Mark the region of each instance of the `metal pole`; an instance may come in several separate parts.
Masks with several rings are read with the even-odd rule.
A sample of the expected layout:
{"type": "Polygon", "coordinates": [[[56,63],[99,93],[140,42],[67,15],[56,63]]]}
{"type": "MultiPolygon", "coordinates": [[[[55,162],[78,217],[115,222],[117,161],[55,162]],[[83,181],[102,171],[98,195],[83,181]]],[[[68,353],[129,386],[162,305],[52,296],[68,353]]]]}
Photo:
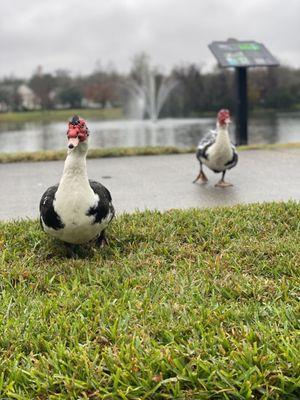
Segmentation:
{"type": "Polygon", "coordinates": [[[239,145],[243,145],[248,144],[248,125],[247,121],[248,117],[248,111],[247,88],[247,67],[235,67],[236,89],[236,143],[239,145]]]}

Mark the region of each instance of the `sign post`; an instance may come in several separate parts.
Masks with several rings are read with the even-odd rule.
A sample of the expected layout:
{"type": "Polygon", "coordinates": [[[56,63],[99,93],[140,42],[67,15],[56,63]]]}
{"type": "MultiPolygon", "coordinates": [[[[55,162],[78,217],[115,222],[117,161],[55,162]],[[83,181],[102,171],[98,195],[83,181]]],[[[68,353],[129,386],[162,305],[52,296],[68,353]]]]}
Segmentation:
{"type": "Polygon", "coordinates": [[[239,67],[235,69],[235,75],[236,97],[236,142],[240,145],[244,145],[248,143],[248,107],[247,84],[247,67],[239,67]]]}
{"type": "Polygon", "coordinates": [[[248,142],[248,120],[247,77],[247,67],[262,67],[279,66],[278,62],[270,52],[266,48],[263,44],[252,41],[238,41],[235,39],[229,39],[225,42],[213,42],[208,46],[217,60],[220,67],[223,68],[235,68],[236,102],[236,141],[238,145],[247,144],[248,142]]]}

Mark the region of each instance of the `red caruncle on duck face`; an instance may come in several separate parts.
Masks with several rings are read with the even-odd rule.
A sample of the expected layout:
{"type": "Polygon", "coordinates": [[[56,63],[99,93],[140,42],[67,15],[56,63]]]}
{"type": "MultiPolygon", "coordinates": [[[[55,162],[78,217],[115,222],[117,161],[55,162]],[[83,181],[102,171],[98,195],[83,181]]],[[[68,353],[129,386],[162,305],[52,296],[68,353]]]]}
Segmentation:
{"type": "Polygon", "coordinates": [[[79,116],[74,116],[68,125],[67,138],[68,136],[68,148],[71,149],[77,147],[80,142],[82,142],[86,141],[89,135],[88,129],[84,120],[83,119],[78,117],[79,116]]]}
{"type": "Polygon", "coordinates": [[[221,126],[228,125],[231,121],[230,117],[230,113],[229,110],[225,109],[221,109],[218,113],[218,117],[217,118],[218,122],[221,126]]]}

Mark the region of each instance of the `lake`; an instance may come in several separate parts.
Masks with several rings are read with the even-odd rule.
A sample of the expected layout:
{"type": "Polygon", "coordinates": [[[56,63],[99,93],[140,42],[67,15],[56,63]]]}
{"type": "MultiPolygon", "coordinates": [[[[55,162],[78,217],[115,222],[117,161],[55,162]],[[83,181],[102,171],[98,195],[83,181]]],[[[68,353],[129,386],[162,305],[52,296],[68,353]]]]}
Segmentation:
{"type": "MultiPolygon", "coordinates": [[[[165,119],[159,120],[155,123],[148,121],[119,120],[115,121],[88,121],[90,132],[90,147],[98,148],[121,147],[166,146],[188,147],[197,145],[199,141],[207,132],[215,127],[215,118],[199,118],[197,119],[165,119]]],[[[10,123],[0,123],[0,151],[5,153],[64,149],[66,145],[66,122],[54,122],[45,124],[33,122],[27,122],[22,124],[10,123]]],[[[249,118],[249,144],[300,142],[300,112],[292,112],[288,113],[272,113],[249,118]]],[[[234,143],[234,123],[230,127],[231,136],[234,143]]]]}

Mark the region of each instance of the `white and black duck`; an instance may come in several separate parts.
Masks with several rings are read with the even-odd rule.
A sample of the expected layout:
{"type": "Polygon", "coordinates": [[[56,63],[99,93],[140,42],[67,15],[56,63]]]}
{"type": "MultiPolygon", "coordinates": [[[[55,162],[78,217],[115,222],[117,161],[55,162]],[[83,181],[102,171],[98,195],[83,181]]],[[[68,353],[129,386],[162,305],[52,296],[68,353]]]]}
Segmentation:
{"type": "Polygon", "coordinates": [[[211,170],[216,173],[222,173],[222,177],[215,186],[220,187],[225,187],[232,186],[232,184],[224,180],[226,171],[237,165],[238,157],[235,146],[231,142],[229,136],[228,127],[231,121],[229,110],[223,109],[219,111],[217,118],[217,129],[202,139],[199,144],[196,152],[196,156],[200,164],[200,171],[197,177],[193,182],[198,182],[204,183],[208,181],[208,179],[203,171],[203,164],[207,166],[211,170]]]}
{"type": "Polygon", "coordinates": [[[67,132],[68,142],[68,153],[64,165],[63,173],[59,183],[48,188],[43,195],[40,202],[40,220],[43,230],[50,235],[65,242],[73,244],[81,244],[96,239],[100,245],[106,244],[105,230],[114,216],[114,208],[112,204],[112,199],[109,190],[100,183],[88,179],[86,164],[86,157],[88,149],[88,142],[89,132],[87,127],[85,121],[75,115],[69,123],[67,132]]]}

